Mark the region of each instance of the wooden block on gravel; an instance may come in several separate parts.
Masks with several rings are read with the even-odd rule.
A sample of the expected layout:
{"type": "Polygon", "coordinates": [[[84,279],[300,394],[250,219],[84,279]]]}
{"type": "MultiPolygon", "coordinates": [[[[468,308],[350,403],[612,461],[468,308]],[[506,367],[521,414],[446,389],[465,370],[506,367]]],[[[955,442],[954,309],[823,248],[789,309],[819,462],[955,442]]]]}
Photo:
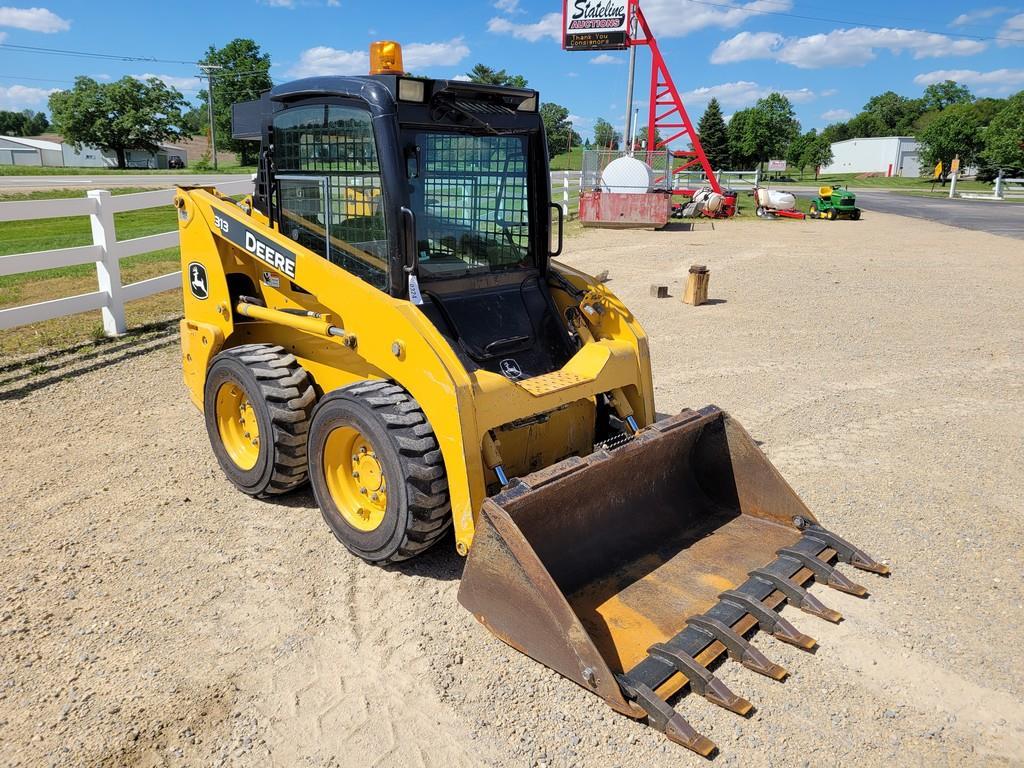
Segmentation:
{"type": "Polygon", "coordinates": [[[668,289],[667,285],[652,284],[650,287],[650,293],[651,297],[660,298],[665,298],[669,297],[668,289]]]}
{"type": "Polygon", "coordinates": [[[705,303],[708,298],[708,293],[710,273],[705,265],[692,265],[689,270],[688,277],[683,297],[683,302],[695,306],[705,303]]]}

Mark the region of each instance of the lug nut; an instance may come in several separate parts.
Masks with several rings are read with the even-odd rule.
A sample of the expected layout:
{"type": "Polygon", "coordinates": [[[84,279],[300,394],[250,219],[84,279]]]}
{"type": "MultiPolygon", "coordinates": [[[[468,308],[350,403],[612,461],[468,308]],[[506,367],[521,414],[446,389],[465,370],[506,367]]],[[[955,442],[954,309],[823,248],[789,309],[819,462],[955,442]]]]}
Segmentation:
{"type": "Polygon", "coordinates": [[[360,473],[357,471],[353,471],[352,476],[354,479],[358,479],[360,477],[360,473]]]}
{"type": "Polygon", "coordinates": [[[360,493],[364,495],[368,494],[367,493],[367,488],[363,487],[360,488],[360,493]]]}
{"type": "Polygon", "coordinates": [[[378,501],[379,497],[377,493],[375,492],[373,493],[372,493],[370,497],[372,501],[378,501]]]}

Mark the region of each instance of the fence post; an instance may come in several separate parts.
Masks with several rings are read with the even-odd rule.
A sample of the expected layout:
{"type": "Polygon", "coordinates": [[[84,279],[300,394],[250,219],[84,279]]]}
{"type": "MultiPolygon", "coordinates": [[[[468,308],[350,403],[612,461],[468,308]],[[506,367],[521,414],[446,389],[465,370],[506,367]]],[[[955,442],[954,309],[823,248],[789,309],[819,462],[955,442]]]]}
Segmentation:
{"type": "Polygon", "coordinates": [[[115,247],[117,240],[113,216],[110,206],[111,194],[109,190],[89,190],[86,195],[96,201],[96,211],[90,215],[93,243],[101,247],[102,255],[96,266],[99,291],[106,293],[106,303],[102,310],[104,332],[108,336],[115,336],[126,332],[126,327],[122,289],[120,266],[115,247]]]}
{"type": "Polygon", "coordinates": [[[949,193],[949,199],[953,199],[955,195],[957,180],[958,172],[954,171],[951,175],[951,181],[949,193]]]}
{"type": "Polygon", "coordinates": [[[563,211],[563,215],[567,217],[569,209],[569,173],[567,170],[563,172],[563,199],[562,203],[563,211]]]}
{"type": "Polygon", "coordinates": [[[1003,182],[1003,175],[1004,173],[1002,169],[1000,169],[996,178],[995,185],[994,196],[998,199],[1003,199],[1003,188],[1002,190],[1003,182]]]}

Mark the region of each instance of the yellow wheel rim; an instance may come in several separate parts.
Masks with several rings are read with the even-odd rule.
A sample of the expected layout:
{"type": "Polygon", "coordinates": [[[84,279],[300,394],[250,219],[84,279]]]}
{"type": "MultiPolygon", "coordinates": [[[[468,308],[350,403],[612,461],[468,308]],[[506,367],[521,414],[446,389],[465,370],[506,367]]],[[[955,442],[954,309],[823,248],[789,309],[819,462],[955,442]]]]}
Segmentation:
{"type": "Polygon", "coordinates": [[[387,488],[382,465],[371,442],[354,427],[342,426],[334,429],[328,436],[324,444],[322,460],[327,487],[335,504],[346,522],[356,529],[365,532],[373,531],[382,524],[387,508],[387,488]]]}
{"type": "Polygon", "coordinates": [[[215,415],[221,442],[232,461],[241,469],[247,471],[255,466],[259,457],[259,428],[257,416],[244,390],[234,382],[225,382],[217,391],[215,406],[215,415]]]}

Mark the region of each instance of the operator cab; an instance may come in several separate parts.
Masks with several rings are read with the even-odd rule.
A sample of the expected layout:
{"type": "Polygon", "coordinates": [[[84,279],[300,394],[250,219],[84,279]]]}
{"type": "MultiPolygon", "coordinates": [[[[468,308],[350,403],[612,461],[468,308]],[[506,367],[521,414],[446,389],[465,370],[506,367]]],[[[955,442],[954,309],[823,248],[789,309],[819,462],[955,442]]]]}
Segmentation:
{"type": "Polygon", "coordinates": [[[481,367],[517,380],[560,369],[575,350],[546,286],[551,238],[551,208],[557,209],[561,243],[561,208],[551,203],[547,145],[536,91],[449,80],[405,77],[397,43],[374,43],[371,49],[372,75],[309,78],[277,86],[256,101],[233,105],[233,137],[261,141],[254,205],[285,235],[389,295],[414,301],[447,339],[470,371],[481,367]]]}

